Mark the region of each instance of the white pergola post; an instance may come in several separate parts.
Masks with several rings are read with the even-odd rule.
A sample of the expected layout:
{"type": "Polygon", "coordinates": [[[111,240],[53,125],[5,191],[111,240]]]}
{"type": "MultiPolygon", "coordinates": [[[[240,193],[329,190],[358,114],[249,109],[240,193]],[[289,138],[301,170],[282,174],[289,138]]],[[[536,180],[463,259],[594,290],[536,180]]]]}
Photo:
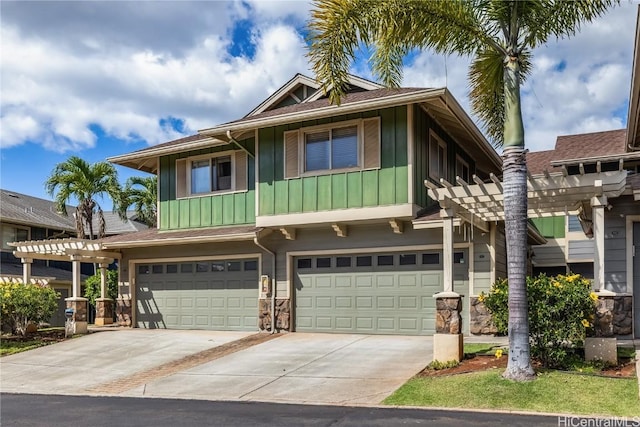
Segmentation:
{"type": "Polygon", "coordinates": [[[33,260],[32,258],[21,258],[22,263],[23,267],[23,283],[26,284],[30,283],[31,279],[31,268],[33,260]]]}
{"type": "Polygon", "coordinates": [[[70,257],[72,264],[72,298],[79,298],[81,295],[81,258],[77,256],[73,255],[70,257]]]}
{"type": "Polygon", "coordinates": [[[107,298],[107,270],[108,264],[104,263],[100,263],[99,265],[101,277],[101,298],[107,298]]]}
{"type": "Polygon", "coordinates": [[[443,223],[443,292],[453,292],[453,254],[454,250],[453,239],[453,229],[454,213],[452,209],[442,209],[440,213],[443,223]]]}
{"type": "Polygon", "coordinates": [[[599,197],[592,197],[591,202],[593,222],[594,250],[594,281],[595,288],[601,291],[605,291],[604,250],[605,241],[604,218],[605,208],[608,203],[606,195],[599,197]]]}

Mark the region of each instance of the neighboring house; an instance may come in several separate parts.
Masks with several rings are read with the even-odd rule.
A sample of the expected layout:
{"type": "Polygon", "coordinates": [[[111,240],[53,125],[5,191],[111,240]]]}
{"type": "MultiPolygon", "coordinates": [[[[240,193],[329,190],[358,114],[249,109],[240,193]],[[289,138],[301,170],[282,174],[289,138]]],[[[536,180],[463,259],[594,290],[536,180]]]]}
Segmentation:
{"type": "MultiPolygon", "coordinates": [[[[50,239],[58,239],[74,237],[76,233],[74,219],[57,213],[53,202],[38,198],[6,190],[0,190],[0,227],[2,235],[2,245],[0,253],[0,280],[9,280],[22,281],[23,275],[23,266],[21,260],[12,255],[14,248],[8,245],[9,242],[50,239]]],[[[55,289],[61,296],[58,303],[59,307],[50,323],[54,325],[64,325],[64,316],[65,298],[69,297],[71,289],[71,263],[66,261],[40,260],[34,259],[31,265],[31,276],[33,280],[42,283],[47,283],[55,289]]]]}
{"type": "MultiPolygon", "coordinates": [[[[389,89],[353,76],[351,87],[339,106],[331,105],[314,80],[298,74],[245,117],[181,139],[108,159],[112,162],[159,175],[159,228],[102,239],[102,249],[121,252],[121,302],[136,327],[239,330],[269,329],[274,319],[278,330],[392,334],[433,334],[435,329],[435,295],[443,289],[443,238],[441,217],[431,215],[437,205],[427,197],[424,180],[455,182],[456,175],[470,181],[475,174],[483,180],[500,172],[501,159],[447,89],[409,88],[389,89]]],[[[504,269],[504,247],[502,227],[492,223],[480,230],[456,219],[454,238],[454,289],[465,295],[473,294],[475,286],[485,290],[504,269]]]]}
{"type": "MultiPolygon", "coordinates": [[[[15,247],[9,246],[9,242],[38,241],[47,240],[51,241],[66,240],[76,237],[75,221],[74,217],[75,207],[67,206],[68,216],[57,213],[54,202],[6,190],[0,190],[0,228],[2,235],[2,247],[0,253],[0,280],[23,281],[24,271],[22,260],[13,255],[15,247]]],[[[72,263],[66,260],[54,259],[45,260],[33,258],[30,269],[30,277],[32,281],[49,284],[60,294],[59,307],[50,323],[55,326],[64,325],[65,298],[71,297],[72,283],[72,263]]],[[[106,235],[113,235],[138,231],[149,227],[136,221],[134,212],[129,213],[130,220],[123,222],[115,212],[104,212],[106,225],[106,235]]],[[[94,265],[87,263],[81,264],[82,280],[93,274],[94,265]]]]}
{"type": "MultiPolygon", "coordinates": [[[[137,221],[137,214],[133,211],[127,211],[127,220],[122,220],[117,212],[109,211],[104,211],[103,215],[105,223],[105,236],[110,236],[135,232],[145,230],[149,228],[147,225],[141,222],[137,221]]],[[[93,221],[94,239],[98,239],[99,221],[97,215],[94,215],[93,221]]],[[[90,233],[88,227],[85,228],[85,238],[88,238],[90,233]]]]}

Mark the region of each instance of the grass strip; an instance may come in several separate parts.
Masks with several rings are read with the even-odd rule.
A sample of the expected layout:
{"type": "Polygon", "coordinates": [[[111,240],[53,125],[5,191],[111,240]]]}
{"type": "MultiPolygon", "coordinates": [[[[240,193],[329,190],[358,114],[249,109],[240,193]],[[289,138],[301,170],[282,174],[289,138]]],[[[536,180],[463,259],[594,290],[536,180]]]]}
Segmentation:
{"type": "Polygon", "coordinates": [[[634,417],[640,416],[640,401],[638,397],[638,381],[634,378],[629,379],[607,378],[556,371],[541,372],[535,381],[519,383],[503,379],[501,368],[488,371],[437,377],[416,377],[410,380],[385,400],[382,404],[400,406],[420,406],[474,409],[521,410],[526,411],[583,415],[619,416],[634,417]]]}

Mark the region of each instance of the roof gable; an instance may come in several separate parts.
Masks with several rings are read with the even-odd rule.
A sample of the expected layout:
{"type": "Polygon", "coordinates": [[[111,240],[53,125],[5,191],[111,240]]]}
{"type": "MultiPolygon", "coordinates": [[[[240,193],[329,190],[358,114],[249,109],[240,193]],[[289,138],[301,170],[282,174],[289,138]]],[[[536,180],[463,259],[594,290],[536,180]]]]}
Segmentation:
{"type": "MultiPolygon", "coordinates": [[[[298,73],[290,80],[277,90],[244,117],[252,117],[261,113],[305,102],[316,101],[326,96],[320,85],[316,80],[298,73]]],[[[348,75],[349,88],[346,93],[358,92],[383,88],[383,86],[376,83],[353,75],[348,75]]]]}

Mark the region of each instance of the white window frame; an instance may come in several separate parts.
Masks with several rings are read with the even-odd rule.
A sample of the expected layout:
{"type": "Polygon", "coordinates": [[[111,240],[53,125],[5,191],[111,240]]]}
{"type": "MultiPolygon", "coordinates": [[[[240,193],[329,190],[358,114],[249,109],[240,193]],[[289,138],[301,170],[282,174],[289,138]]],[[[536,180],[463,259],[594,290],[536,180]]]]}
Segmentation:
{"type": "MultiPolygon", "coordinates": [[[[186,159],[187,189],[187,197],[197,197],[215,194],[223,194],[235,192],[236,184],[236,170],[235,151],[231,150],[232,151],[227,151],[197,156],[190,157],[186,159]],[[230,157],[231,165],[231,188],[229,189],[212,191],[208,192],[194,193],[192,190],[192,164],[197,161],[208,160],[211,167],[211,160],[220,157],[226,157],[230,157]]],[[[210,170],[210,174],[211,176],[211,169],[210,170]]]]}
{"type": "Polygon", "coordinates": [[[363,170],[363,145],[364,141],[363,132],[363,118],[354,120],[314,126],[299,129],[298,146],[298,153],[301,153],[298,157],[300,176],[310,176],[325,175],[337,172],[346,172],[363,170]],[[333,168],[309,171],[306,170],[306,134],[315,133],[353,126],[357,128],[357,166],[344,168],[333,168]]]}
{"type": "MultiPolygon", "coordinates": [[[[31,229],[28,227],[13,224],[3,223],[1,224],[0,225],[0,234],[4,235],[4,229],[6,228],[10,228],[14,230],[26,230],[27,234],[27,241],[30,240],[31,236],[31,229]]],[[[4,247],[4,242],[2,242],[2,246],[0,250],[4,252],[13,252],[15,248],[11,247],[4,247]]],[[[16,232],[16,236],[13,241],[16,241],[17,237],[17,233],[16,232]]]]}
{"type": "MultiPolygon", "coordinates": [[[[446,142],[441,138],[430,128],[429,135],[429,156],[428,163],[429,173],[429,177],[437,181],[441,178],[446,178],[449,165],[448,166],[447,146],[446,142]],[[445,156],[443,161],[444,169],[443,171],[433,171],[431,167],[432,163],[432,159],[431,157],[433,153],[432,146],[436,143],[438,147],[442,147],[445,156]]],[[[438,149],[435,153],[439,153],[438,149]]]]}
{"type": "Polygon", "coordinates": [[[466,182],[468,183],[472,176],[471,171],[469,164],[466,160],[464,160],[460,154],[456,154],[456,161],[455,168],[456,176],[458,176],[466,182]],[[467,168],[467,172],[468,174],[466,178],[462,175],[458,169],[458,165],[459,163],[463,165],[463,166],[467,168]]]}

